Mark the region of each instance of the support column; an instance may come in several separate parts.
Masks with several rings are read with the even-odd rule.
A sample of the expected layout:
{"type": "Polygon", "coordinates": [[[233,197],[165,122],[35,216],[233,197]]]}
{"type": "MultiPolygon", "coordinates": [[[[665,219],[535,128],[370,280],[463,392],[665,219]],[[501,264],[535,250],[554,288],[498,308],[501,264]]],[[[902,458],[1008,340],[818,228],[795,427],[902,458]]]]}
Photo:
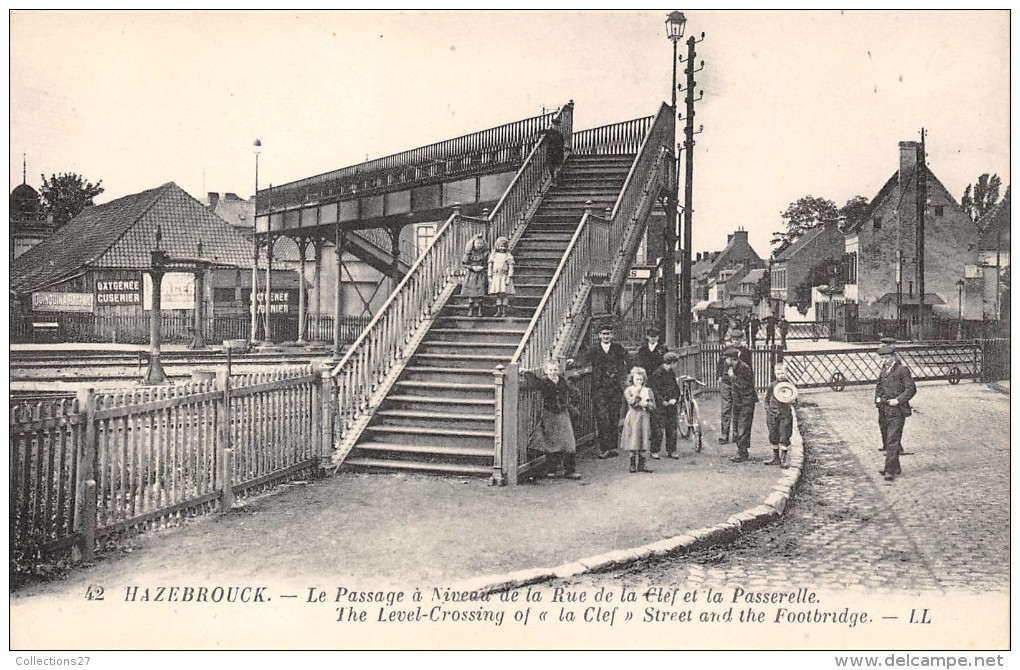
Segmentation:
{"type": "Polygon", "coordinates": [[[336,245],[335,250],[336,272],[337,277],[334,310],[333,357],[335,361],[340,361],[342,350],[342,341],[341,343],[343,306],[342,261],[346,234],[338,221],[335,225],[335,233],[336,245]]]}
{"type": "Polygon", "coordinates": [[[196,349],[205,349],[207,345],[203,335],[204,319],[205,275],[205,268],[197,268],[194,274],[195,294],[195,303],[193,312],[194,322],[193,326],[194,330],[193,336],[188,348],[193,350],[196,349]]]}
{"type": "Polygon", "coordinates": [[[148,369],[143,379],[143,384],[150,385],[166,384],[167,379],[161,363],[161,285],[165,272],[157,266],[161,252],[153,252],[153,266],[149,273],[152,281],[152,303],[150,313],[150,353],[148,369]]]}
{"type": "Polygon", "coordinates": [[[271,314],[271,279],[273,252],[273,241],[271,231],[267,231],[266,245],[267,247],[267,263],[265,287],[264,313],[265,339],[268,342],[273,342],[273,336],[271,314]]]}
{"type": "Polygon", "coordinates": [[[399,284],[399,273],[400,234],[402,226],[397,225],[388,229],[391,241],[391,259],[387,297],[394,291],[399,284]]]}
{"type": "Polygon", "coordinates": [[[305,256],[308,243],[308,239],[304,236],[296,238],[300,258],[299,269],[299,303],[297,343],[305,343],[306,321],[306,304],[305,273],[305,256]]]}
{"type": "Polygon", "coordinates": [[[250,342],[253,344],[258,341],[257,334],[257,329],[258,325],[257,318],[257,299],[258,295],[257,288],[257,280],[258,274],[257,269],[259,254],[260,242],[257,234],[253,229],[252,239],[254,251],[253,256],[252,278],[250,296],[251,323],[250,326],[250,342]]]}
{"type": "Polygon", "coordinates": [[[322,315],[321,302],[321,271],[322,251],[325,241],[324,237],[318,236],[313,240],[314,264],[313,274],[314,290],[315,294],[314,299],[314,312],[317,323],[317,334],[321,332],[321,319],[322,315]]]}

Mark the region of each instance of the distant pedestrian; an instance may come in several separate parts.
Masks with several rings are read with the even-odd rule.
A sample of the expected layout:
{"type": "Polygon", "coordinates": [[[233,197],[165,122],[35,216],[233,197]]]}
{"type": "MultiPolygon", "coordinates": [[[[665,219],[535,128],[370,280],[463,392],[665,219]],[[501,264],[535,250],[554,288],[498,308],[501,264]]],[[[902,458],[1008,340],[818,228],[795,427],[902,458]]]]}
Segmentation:
{"type": "Polygon", "coordinates": [[[766,347],[775,347],[776,320],[771,314],[765,318],[765,343],[766,347]]]}
{"type": "Polygon", "coordinates": [[[737,455],[730,459],[734,462],[743,462],[749,460],[749,450],[754,411],[758,398],[754,385],[753,373],[748,365],[739,359],[739,350],[735,347],[730,347],[724,352],[727,368],[726,375],[729,379],[732,390],[732,407],[735,418],[735,440],[737,448],[737,455]]]}
{"type": "Polygon", "coordinates": [[[680,389],[676,376],[676,367],[680,357],[676,352],[667,352],[664,356],[663,363],[650,376],[649,383],[656,401],[656,406],[651,415],[651,459],[658,459],[662,444],[664,440],[667,457],[675,459],[680,458],[677,454],[677,405],[680,395],[680,389]]]}
{"type": "Polygon", "coordinates": [[[496,305],[496,317],[508,317],[509,297],[515,293],[513,278],[515,261],[513,256],[508,250],[509,242],[507,237],[501,236],[494,242],[494,249],[488,258],[488,294],[495,295],[496,305]]]}
{"type": "Polygon", "coordinates": [[[614,331],[612,325],[607,323],[599,327],[598,335],[599,341],[579,355],[576,361],[572,360],[567,364],[590,365],[592,369],[592,394],[594,419],[596,424],[599,450],[598,458],[602,459],[618,456],[621,402],[623,390],[627,383],[627,373],[630,367],[630,359],[625,349],[618,343],[614,342],[614,331]]]}
{"type": "Polygon", "coordinates": [[[460,294],[468,297],[469,306],[468,311],[468,316],[482,316],[482,300],[486,293],[486,269],[488,262],[488,245],[483,235],[479,233],[469,241],[462,259],[462,265],[465,271],[465,275],[460,294]]]}
{"type": "Polygon", "coordinates": [[[783,350],[785,351],[787,347],[787,335],[790,327],[790,323],[786,319],[784,315],[778,322],[778,327],[781,338],[781,345],[783,350]]]}
{"type": "Polygon", "coordinates": [[[630,370],[629,380],[630,384],[624,391],[624,399],[628,407],[627,414],[624,419],[621,441],[622,448],[630,453],[630,472],[653,472],[646,465],[646,454],[650,453],[651,423],[650,416],[655,407],[655,397],[651,389],[646,385],[647,375],[643,368],[635,367],[630,370]]]}
{"type": "Polygon", "coordinates": [[[560,119],[558,116],[553,118],[550,128],[548,128],[542,132],[546,142],[546,163],[549,170],[552,184],[555,185],[558,179],[560,170],[564,160],[565,146],[565,142],[560,125],[560,119]]]}
{"type": "Polygon", "coordinates": [[[570,416],[572,408],[577,401],[578,393],[560,374],[559,365],[554,361],[547,361],[544,366],[542,376],[530,372],[524,373],[524,386],[540,391],[542,399],[542,409],[540,421],[528,441],[529,448],[545,453],[547,461],[545,471],[547,478],[559,477],[576,480],[582,478],[576,472],[576,443],[570,416]]]}
{"type": "Polygon", "coordinates": [[[885,451],[885,465],[880,472],[887,481],[891,481],[902,472],[898,456],[903,452],[901,441],[905,420],[912,412],[909,401],[916,393],[916,386],[909,368],[900,361],[893,343],[886,342],[877,349],[882,365],[876,386],[875,402],[878,412],[878,422],[882,439],[882,445],[880,449],[885,451]]]}
{"type": "Polygon", "coordinates": [[[749,339],[751,348],[755,347],[759,329],[761,326],[761,322],[757,315],[752,315],[752,316],[749,322],[749,339]]]}
{"type": "Polygon", "coordinates": [[[789,466],[788,454],[792,433],[793,415],[791,401],[786,399],[783,394],[784,387],[796,389],[789,381],[786,375],[785,363],[777,363],[774,369],[776,379],[771,382],[767,390],[765,401],[766,421],[770,443],[773,451],[773,458],[764,464],[769,465],[780,465],[784,468],[789,466]],[[776,392],[778,386],[781,392],[777,398],[776,392]]]}
{"type": "Polygon", "coordinates": [[[727,444],[730,440],[733,419],[732,408],[732,379],[727,373],[729,369],[725,352],[733,346],[733,342],[728,333],[723,343],[722,353],[717,364],[717,380],[720,390],[720,435],[718,439],[719,444],[727,444]]]}

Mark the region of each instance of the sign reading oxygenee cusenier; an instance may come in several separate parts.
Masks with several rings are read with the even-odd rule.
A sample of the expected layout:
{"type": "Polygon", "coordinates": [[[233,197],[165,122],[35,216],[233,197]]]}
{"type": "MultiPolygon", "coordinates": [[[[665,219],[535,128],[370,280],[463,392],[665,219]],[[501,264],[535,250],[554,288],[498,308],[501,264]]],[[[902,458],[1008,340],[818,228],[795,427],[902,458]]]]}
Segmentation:
{"type": "Polygon", "coordinates": [[[96,305],[101,306],[139,305],[142,301],[142,287],[141,274],[134,277],[105,277],[101,275],[97,277],[96,286],[96,305]]]}

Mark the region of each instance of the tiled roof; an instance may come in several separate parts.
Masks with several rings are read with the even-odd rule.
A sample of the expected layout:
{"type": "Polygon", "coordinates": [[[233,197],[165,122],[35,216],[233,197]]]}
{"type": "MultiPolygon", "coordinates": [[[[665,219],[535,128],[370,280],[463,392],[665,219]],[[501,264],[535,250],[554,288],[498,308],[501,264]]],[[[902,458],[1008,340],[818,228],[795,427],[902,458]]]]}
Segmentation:
{"type": "Polygon", "coordinates": [[[844,230],[845,233],[851,233],[858,232],[865,221],[869,221],[872,217],[875,210],[898,186],[899,171],[893,173],[877,194],[869,203],[867,207],[858,220],[844,230]]]}
{"type": "Polygon", "coordinates": [[[767,270],[759,268],[751,270],[741,279],[740,283],[757,283],[764,275],[767,270]]]}
{"type": "Polygon", "coordinates": [[[819,225],[814,228],[809,229],[796,240],[775,257],[775,261],[787,261],[808,244],[819,236],[824,233],[825,229],[824,225],[819,225]]]}
{"type": "MultiPolygon", "coordinates": [[[[925,304],[930,306],[933,305],[945,305],[945,302],[938,294],[925,292],[925,304]]],[[[919,302],[919,296],[915,295],[901,295],[901,303],[905,305],[917,305],[919,302]]],[[[874,302],[877,303],[895,303],[897,299],[897,294],[891,292],[885,294],[874,302]]]]}
{"type": "Polygon", "coordinates": [[[154,248],[157,228],[162,230],[161,249],[168,252],[171,259],[193,259],[198,257],[198,242],[202,243],[201,259],[222,266],[249,266],[253,248],[243,234],[209,211],[172,181],[162,186],[88,208],[46,240],[16,259],[11,268],[11,289],[20,294],[47,287],[78,275],[91,268],[146,269],[151,266],[151,252],[154,248]]]}

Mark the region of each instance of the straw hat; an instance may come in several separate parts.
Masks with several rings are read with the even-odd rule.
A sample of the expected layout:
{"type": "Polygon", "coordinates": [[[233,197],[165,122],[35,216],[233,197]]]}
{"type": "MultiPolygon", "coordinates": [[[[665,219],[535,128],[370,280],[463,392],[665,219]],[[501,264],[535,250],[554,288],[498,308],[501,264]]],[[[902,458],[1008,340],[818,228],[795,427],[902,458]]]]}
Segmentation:
{"type": "Polygon", "coordinates": [[[780,402],[785,404],[789,404],[795,401],[798,395],[798,390],[795,385],[788,381],[778,381],[773,390],[774,397],[780,402]]]}

